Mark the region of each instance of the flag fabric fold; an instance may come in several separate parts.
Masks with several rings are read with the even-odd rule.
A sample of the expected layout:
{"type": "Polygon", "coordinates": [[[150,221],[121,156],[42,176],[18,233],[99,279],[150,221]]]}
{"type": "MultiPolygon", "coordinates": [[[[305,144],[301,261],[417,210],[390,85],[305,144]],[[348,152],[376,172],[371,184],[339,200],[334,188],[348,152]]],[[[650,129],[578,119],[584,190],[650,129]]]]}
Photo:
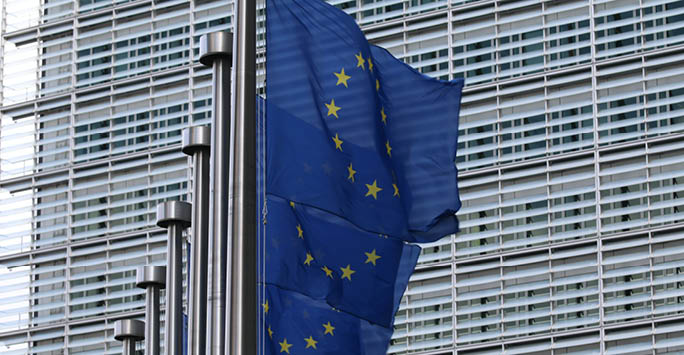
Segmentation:
{"type": "Polygon", "coordinates": [[[399,61],[382,48],[369,45],[354,20],[343,12],[319,0],[267,0],[267,87],[264,167],[266,203],[263,279],[262,322],[266,354],[299,353],[308,348],[320,353],[380,354],[386,352],[399,303],[418,258],[420,248],[410,243],[434,241],[459,229],[455,213],[460,207],[455,163],[462,80],[442,81],[427,77],[399,61]]]}
{"type": "Polygon", "coordinates": [[[385,327],[391,327],[394,313],[419,255],[420,248],[383,235],[370,233],[360,230],[344,219],[316,208],[295,204],[293,208],[288,201],[272,196],[268,196],[267,236],[272,236],[266,242],[266,283],[302,293],[313,299],[324,300],[331,306],[385,327]]]}
{"type": "Polygon", "coordinates": [[[274,310],[280,309],[279,315],[270,319],[266,326],[265,336],[268,340],[265,345],[265,351],[259,353],[274,354],[300,354],[310,352],[317,354],[338,354],[373,355],[386,353],[387,343],[392,333],[391,329],[373,324],[364,320],[330,308],[328,304],[323,301],[313,300],[299,293],[279,288],[272,285],[266,285],[266,296],[274,310]]]}

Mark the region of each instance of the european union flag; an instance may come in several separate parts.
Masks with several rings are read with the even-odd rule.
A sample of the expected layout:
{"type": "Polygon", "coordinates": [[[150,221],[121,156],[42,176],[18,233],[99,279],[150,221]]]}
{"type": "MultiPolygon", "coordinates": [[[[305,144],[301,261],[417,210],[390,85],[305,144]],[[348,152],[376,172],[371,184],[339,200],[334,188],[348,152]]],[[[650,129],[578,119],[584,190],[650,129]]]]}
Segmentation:
{"type": "Polygon", "coordinates": [[[419,247],[407,243],[432,241],[459,230],[455,213],[460,207],[455,164],[460,101],[463,81],[440,81],[425,76],[399,61],[382,48],[369,45],[353,19],[341,11],[318,0],[267,0],[266,182],[265,292],[262,302],[262,316],[267,354],[300,353],[307,349],[326,354],[385,354],[391,335],[394,316],[418,257],[419,247]]]}

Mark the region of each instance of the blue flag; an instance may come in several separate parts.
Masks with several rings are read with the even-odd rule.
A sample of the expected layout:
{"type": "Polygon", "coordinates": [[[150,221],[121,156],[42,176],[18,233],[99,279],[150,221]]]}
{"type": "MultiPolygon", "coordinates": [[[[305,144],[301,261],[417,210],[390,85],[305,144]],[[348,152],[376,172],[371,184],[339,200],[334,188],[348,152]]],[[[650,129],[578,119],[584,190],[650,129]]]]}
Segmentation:
{"type": "Polygon", "coordinates": [[[392,332],[394,316],[418,257],[420,248],[408,243],[433,241],[459,230],[455,213],[460,207],[455,163],[457,143],[458,117],[463,81],[440,81],[424,76],[393,57],[385,50],[368,44],[353,19],[341,11],[319,0],[267,0],[267,75],[265,177],[266,199],[264,259],[265,288],[262,303],[265,351],[270,354],[298,353],[310,348],[324,354],[381,354],[386,352],[392,332]]]}

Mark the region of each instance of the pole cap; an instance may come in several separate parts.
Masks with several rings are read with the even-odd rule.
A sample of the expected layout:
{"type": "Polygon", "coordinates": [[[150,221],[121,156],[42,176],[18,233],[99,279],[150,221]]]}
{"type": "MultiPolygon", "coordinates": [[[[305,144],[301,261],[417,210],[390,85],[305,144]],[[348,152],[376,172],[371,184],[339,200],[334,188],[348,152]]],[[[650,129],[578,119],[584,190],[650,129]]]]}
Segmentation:
{"type": "Polygon", "coordinates": [[[145,333],[145,325],[143,321],[132,319],[122,319],[115,321],[114,338],[119,341],[123,341],[127,339],[131,339],[135,341],[139,341],[144,339],[145,333]]]}
{"type": "Polygon", "coordinates": [[[222,57],[232,60],[233,50],[233,33],[226,31],[219,31],[206,34],[200,37],[200,63],[206,66],[212,66],[215,59],[222,57]]]}
{"type": "Polygon", "coordinates": [[[196,151],[203,150],[209,150],[211,141],[211,130],[209,126],[194,126],[183,129],[182,134],[182,151],[187,155],[193,155],[196,151]]]}
{"type": "Polygon", "coordinates": [[[155,286],[161,288],[165,288],[166,270],[166,266],[157,266],[147,265],[138,267],[136,271],[136,287],[145,289],[148,287],[155,286]]]}
{"type": "Polygon", "coordinates": [[[190,203],[179,201],[166,201],[157,205],[157,221],[156,223],[159,227],[166,228],[172,223],[180,223],[183,229],[190,226],[192,209],[190,203]]]}

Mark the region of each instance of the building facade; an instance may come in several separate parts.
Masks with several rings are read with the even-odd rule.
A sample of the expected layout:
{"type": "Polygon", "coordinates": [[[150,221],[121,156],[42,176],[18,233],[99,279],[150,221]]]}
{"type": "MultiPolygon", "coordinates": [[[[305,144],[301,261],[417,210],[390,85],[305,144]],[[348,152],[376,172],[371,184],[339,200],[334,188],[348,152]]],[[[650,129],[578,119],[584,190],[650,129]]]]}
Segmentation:
{"type": "MultiPolygon", "coordinates": [[[[684,351],[684,194],[684,4],[681,0],[328,0],[357,19],[368,38],[427,75],[444,79],[466,78],[461,114],[458,160],[462,201],[461,232],[425,247],[396,319],[390,354],[674,354],[684,351]]],[[[134,287],[136,265],[165,263],[165,233],[153,225],[155,204],[166,199],[189,199],[192,177],[189,160],[179,152],[181,128],[210,122],[210,72],[197,63],[199,35],[230,28],[231,1],[187,0],[45,0],[36,8],[26,7],[26,1],[6,0],[2,7],[0,170],[0,350],[4,354],[119,354],[121,345],[113,339],[113,320],[123,317],[143,317],[143,291],[134,287]]]]}

